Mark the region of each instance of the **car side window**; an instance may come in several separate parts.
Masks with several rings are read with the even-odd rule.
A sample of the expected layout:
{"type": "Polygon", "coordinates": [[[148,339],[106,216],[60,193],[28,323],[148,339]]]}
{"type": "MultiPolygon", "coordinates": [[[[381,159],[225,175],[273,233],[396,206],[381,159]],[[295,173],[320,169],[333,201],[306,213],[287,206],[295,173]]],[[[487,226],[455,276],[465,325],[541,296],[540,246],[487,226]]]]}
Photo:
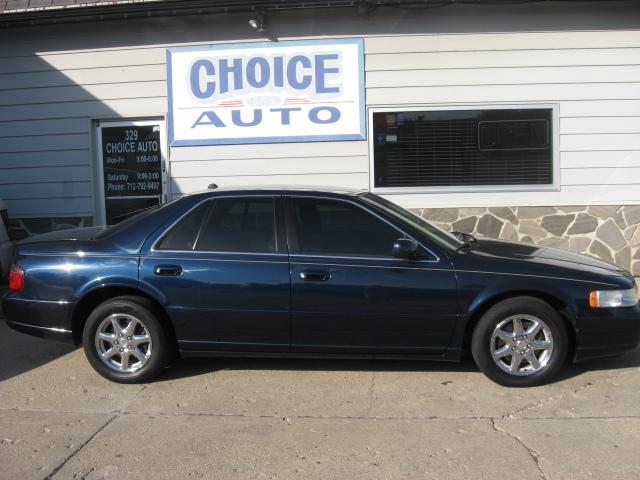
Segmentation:
{"type": "Polygon", "coordinates": [[[245,198],[218,198],[206,220],[196,245],[196,250],[203,251],[227,252],[276,253],[275,216],[274,200],[270,197],[249,197],[245,198]]]}
{"type": "Polygon", "coordinates": [[[197,237],[206,214],[211,206],[211,202],[207,201],[193,210],[175,225],[163,238],[159,243],[157,247],[158,250],[193,250],[197,237]]]}
{"type": "Polygon", "coordinates": [[[391,257],[393,243],[397,238],[402,237],[402,233],[371,213],[350,203],[328,199],[304,198],[292,198],[293,213],[299,253],[335,255],[364,256],[374,256],[391,257]]]}

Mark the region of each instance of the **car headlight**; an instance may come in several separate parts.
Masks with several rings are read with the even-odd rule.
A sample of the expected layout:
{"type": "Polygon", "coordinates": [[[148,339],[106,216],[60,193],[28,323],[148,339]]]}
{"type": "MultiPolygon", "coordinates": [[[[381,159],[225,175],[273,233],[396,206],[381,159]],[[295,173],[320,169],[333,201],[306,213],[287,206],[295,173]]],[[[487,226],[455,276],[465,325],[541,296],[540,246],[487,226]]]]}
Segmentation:
{"type": "Polygon", "coordinates": [[[589,297],[589,305],[593,308],[605,308],[628,307],[632,307],[638,304],[638,296],[637,287],[626,290],[613,290],[591,291],[589,297]]]}

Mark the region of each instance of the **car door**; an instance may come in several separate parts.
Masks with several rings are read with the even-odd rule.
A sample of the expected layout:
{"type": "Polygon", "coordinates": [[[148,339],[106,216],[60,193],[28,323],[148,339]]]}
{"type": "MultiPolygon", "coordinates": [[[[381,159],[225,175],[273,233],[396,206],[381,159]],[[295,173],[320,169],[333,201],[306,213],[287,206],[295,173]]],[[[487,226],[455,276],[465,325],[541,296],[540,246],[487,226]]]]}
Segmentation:
{"type": "Polygon", "coordinates": [[[456,324],[457,304],[456,279],[449,260],[421,247],[421,260],[395,259],[391,254],[394,240],[409,236],[373,210],[356,201],[324,197],[290,196],[286,201],[287,229],[291,261],[292,352],[360,353],[387,354],[401,353],[424,354],[443,354],[456,324]]]}
{"type": "Polygon", "coordinates": [[[181,350],[197,351],[220,350],[245,351],[288,351],[290,338],[289,310],[290,292],[289,268],[278,196],[223,196],[202,203],[190,211],[162,236],[152,249],[141,258],[140,271],[141,282],[150,286],[164,297],[167,310],[173,321],[181,350]]]}

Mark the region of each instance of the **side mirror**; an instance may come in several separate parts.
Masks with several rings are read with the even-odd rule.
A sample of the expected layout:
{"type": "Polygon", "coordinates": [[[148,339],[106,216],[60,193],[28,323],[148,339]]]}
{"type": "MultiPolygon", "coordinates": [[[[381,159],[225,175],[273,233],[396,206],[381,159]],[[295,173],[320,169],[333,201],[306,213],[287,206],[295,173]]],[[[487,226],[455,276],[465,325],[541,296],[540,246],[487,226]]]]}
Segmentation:
{"type": "Polygon", "coordinates": [[[392,255],[397,258],[402,258],[409,259],[415,257],[416,253],[418,249],[418,244],[413,240],[404,238],[400,238],[394,241],[392,251],[392,255]]]}

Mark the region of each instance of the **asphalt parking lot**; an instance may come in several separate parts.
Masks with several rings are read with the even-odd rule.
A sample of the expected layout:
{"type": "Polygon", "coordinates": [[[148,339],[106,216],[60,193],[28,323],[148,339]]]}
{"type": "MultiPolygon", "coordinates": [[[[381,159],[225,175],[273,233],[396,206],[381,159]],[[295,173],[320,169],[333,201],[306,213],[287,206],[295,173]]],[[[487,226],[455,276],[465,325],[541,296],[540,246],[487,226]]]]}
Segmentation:
{"type": "Polygon", "coordinates": [[[197,478],[234,479],[400,479],[404,478],[465,479],[479,478],[558,479],[583,478],[622,479],[640,478],[640,352],[569,368],[555,384],[531,389],[507,389],[491,383],[468,361],[460,365],[412,362],[211,359],[181,361],[154,383],[146,385],[120,385],[107,382],[91,370],[81,350],[15,333],[0,319],[0,479],[197,478]]]}

